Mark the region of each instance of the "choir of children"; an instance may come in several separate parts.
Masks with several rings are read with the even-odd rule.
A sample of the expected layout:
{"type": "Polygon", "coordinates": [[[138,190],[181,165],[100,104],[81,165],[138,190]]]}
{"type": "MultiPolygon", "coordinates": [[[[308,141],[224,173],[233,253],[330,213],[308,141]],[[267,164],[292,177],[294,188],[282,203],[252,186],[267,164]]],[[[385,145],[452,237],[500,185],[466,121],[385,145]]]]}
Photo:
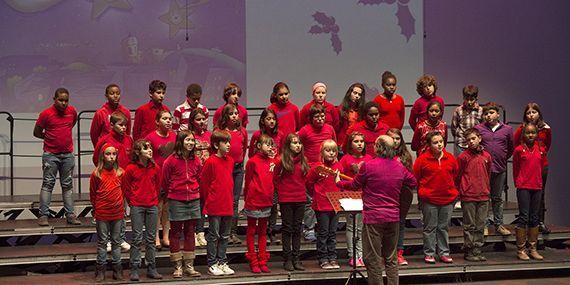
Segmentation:
{"type": "MultiPolygon", "coordinates": [[[[98,236],[96,281],[104,281],[108,243],[113,257],[113,279],[122,280],[120,252],[124,237],[125,205],[129,204],[133,232],[130,253],[130,281],[139,280],[143,239],[148,278],[163,278],[156,270],[156,250],[162,246],[170,247],[170,258],[174,266],[173,277],[200,276],[193,266],[196,246],[207,246],[208,273],[214,275],[233,274],[226,256],[227,243],[241,243],[236,231],[242,188],[245,204],[243,212],[247,218],[247,258],[253,273],[271,272],[268,266],[267,233],[273,236],[277,212],[281,212],[284,266],[287,271],[304,270],[299,256],[303,225],[310,231],[316,230],[316,246],[320,268],[326,269],[340,268],[336,251],[336,234],[339,215],[334,211],[325,193],[339,190],[333,175],[318,170],[323,166],[354,177],[360,175],[360,169],[375,157],[378,137],[385,134],[393,139],[394,158],[406,169],[414,172],[418,182],[418,198],[423,216],[424,262],[436,263],[436,255],[445,263],[453,262],[449,249],[448,226],[455,201],[462,201],[465,261],[486,261],[481,251],[488,212],[491,207],[496,233],[510,235],[503,221],[503,196],[507,179],[506,162],[513,155],[513,170],[519,208],[516,231],[517,257],[523,260],[544,258],[537,252],[538,231],[549,232],[544,223],[544,190],[548,169],[546,156],[551,144],[551,129],[544,121],[540,108],[536,103],[527,104],[523,116],[524,124],[513,134],[513,129],[500,121],[501,107],[494,103],[478,106],[478,87],[469,84],[463,88],[463,102],[453,113],[451,127],[457,157],[446,151],[447,125],[442,118],[445,106],[442,98],[436,96],[437,84],[434,76],[424,75],[415,83],[420,96],[413,105],[409,121],[414,133],[411,145],[418,155],[415,164],[403,140],[404,100],[396,92],[396,76],[387,70],[381,77],[382,93],[366,103],[364,85],[356,82],[349,87],[341,104],[337,108],[326,100],[327,86],[319,81],[312,86],[313,99],[300,110],[292,101],[287,83],[277,82],[270,96],[271,103],[261,114],[258,130],[252,136],[248,151],[247,110],[237,103],[243,92],[236,83],[229,83],[222,94],[226,103],[215,111],[213,134],[207,129],[208,109],[200,103],[202,88],[197,84],[190,84],[186,91],[186,100],[174,110],[174,117],[163,103],[167,84],[156,79],[149,84],[150,101],[137,109],[131,138],[131,113],[120,104],[121,90],[115,83],[107,86],[105,94],[108,101],[94,114],[90,134],[94,147],[93,162],[96,167],[91,176],[90,195],[98,236]],[[205,239],[204,223],[207,219],[209,225],[205,239]],[[162,226],[162,243],[159,234],[159,222],[162,226]]],[[[73,210],[71,175],[74,165],[71,131],[76,122],[76,111],[69,103],[69,92],[62,87],[55,92],[54,105],[40,114],[33,135],[44,140],[43,171],[39,225],[48,225],[49,203],[56,175],[59,170],[68,224],[80,224],[73,210]]],[[[367,254],[362,252],[362,217],[356,216],[358,243],[352,244],[352,218],[347,219],[349,265],[365,266],[367,254]]],[[[397,252],[398,265],[408,265],[403,253],[405,217],[412,198],[401,196],[397,252]]]]}

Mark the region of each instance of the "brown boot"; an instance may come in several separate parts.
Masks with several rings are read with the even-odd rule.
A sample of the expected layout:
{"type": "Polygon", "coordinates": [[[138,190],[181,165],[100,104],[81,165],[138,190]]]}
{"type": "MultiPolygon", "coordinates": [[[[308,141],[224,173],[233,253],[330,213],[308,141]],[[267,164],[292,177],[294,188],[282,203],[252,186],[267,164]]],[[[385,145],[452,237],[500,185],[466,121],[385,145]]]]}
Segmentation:
{"type": "Polygon", "coordinates": [[[542,260],[545,258],[539,254],[537,250],[538,236],[539,232],[539,228],[537,227],[532,227],[534,228],[529,228],[528,233],[529,250],[529,254],[532,259],[538,260],[542,260]]]}
{"type": "Polygon", "coordinates": [[[524,260],[526,261],[530,259],[526,252],[526,248],[527,230],[528,229],[524,228],[517,227],[516,230],[516,240],[517,252],[517,256],[520,260],[524,260]]]}
{"type": "Polygon", "coordinates": [[[172,275],[173,278],[182,278],[183,276],[183,261],[182,253],[180,252],[176,252],[174,253],[170,253],[170,260],[174,268],[172,275]]]}
{"type": "Polygon", "coordinates": [[[195,257],[195,252],[191,251],[192,252],[183,252],[184,265],[184,269],[183,270],[185,274],[191,277],[200,277],[201,273],[195,270],[194,266],[193,265],[195,257]]]}

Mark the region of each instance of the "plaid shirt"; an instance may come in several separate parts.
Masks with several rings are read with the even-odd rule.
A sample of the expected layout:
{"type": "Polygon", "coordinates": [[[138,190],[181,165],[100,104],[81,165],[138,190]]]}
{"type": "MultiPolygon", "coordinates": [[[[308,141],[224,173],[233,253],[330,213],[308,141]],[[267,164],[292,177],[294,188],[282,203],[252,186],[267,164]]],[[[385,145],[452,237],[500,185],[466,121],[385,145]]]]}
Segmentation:
{"type": "Polygon", "coordinates": [[[482,122],[482,107],[476,103],[472,109],[468,109],[463,105],[456,108],[452,116],[451,131],[455,139],[456,143],[460,148],[465,149],[468,147],[465,139],[463,134],[466,130],[475,126],[482,122]]]}
{"type": "MultiPolygon", "coordinates": [[[[184,130],[188,130],[189,118],[190,114],[193,109],[189,104],[186,99],[181,105],[177,106],[173,114],[173,130],[177,132],[184,130]]],[[[206,115],[206,119],[208,119],[208,114],[209,110],[204,106],[202,104],[198,104],[197,108],[202,108],[206,115]]]]}

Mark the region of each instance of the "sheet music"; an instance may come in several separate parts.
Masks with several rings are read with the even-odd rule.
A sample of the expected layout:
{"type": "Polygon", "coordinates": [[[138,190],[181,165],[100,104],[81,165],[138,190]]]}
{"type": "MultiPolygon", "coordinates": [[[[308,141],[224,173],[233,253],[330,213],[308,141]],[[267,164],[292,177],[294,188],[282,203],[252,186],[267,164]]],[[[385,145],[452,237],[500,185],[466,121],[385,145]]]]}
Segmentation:
{"type": "Polygon", "coordinates": [[[363,204],[362,199],[342,198],[344,199],[339,199],[340,204],[344,211],[362,211],[363,209],[363,204]]]}

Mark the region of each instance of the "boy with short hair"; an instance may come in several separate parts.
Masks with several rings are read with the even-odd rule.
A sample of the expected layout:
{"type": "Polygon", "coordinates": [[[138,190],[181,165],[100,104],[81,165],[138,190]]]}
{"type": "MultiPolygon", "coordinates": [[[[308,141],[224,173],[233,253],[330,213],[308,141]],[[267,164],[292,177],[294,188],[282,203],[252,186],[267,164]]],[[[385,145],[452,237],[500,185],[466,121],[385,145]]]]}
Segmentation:
{"type": "Polygon", "coordinates": [[[208,108],[200,103],[200,101],[202,94],[202,89],[200,85],[193,83],[188,86],[186,90],[186,96],[187,98],[181,105],[177,106],[173,114],[173,131],[178,132],[184,130],[188,130],[189,118],[190,113],[195,109],[199,108],[203,110],[206,116],[207,121],[209,112],[208,108]]]}
{"type": "Polygon", "coordinates": [[[222,115],[222,111],[227,104],[231,104],[236,105],[238,110],[239,116],[241,120],[241,127],[246,128],[249,122],[247,109],[243,106],[238,104],[240,99],[242,95],[242,91],[240,87],[235,83],[231,82],[226,85],[223,91],[223,98],[226,103],[218,108],[215,112],[213,118],[213,122],[214,126],[217,126],[219,122],[222,115]]]}
{"type": "Polygon", "coordinates": [[[105,90],[105,97],[107,98],[107,102],[95,112],[90,129],[90,138],[94,148],[97,144],[98,140],[105,135],[111,132],[111,128],[109,121],[111,114],[117,111],[123,113],[126,118],[126,135],[131,136],[131,117],[130,110],[124,106],[120,104],[121,90],[117,84],[109,84],[105,90]]]}
{"type": "Polygon", "coordinates": [[[426,74],[420,77],[416,83],[416,90],[420,97],[414,103],[411,110],[409,120],[409,124],[411,128],[415,131],[418,123],[427,119],[428,116],[427,111],[428,104],[432,101],[436,101],[440,103],[441,107],[441,116],[443,117],[445,106],[444,101],[441,97],[436,95],[438,87],[437,82],[435,76],[426,74]]]}
{"type": "Polygon", "coordinates": [[[478,97],[478,87],[474,85],[466,85],[463,89],[463,104],[455,109],[452,116],[451,131],[455,139],[454,154],[457,156],[468,148],[468,146],[464,132],[468,129],[472,128],[482,122],[482,116],[483,108],[477,103],[478,97]]]}
{"type": "Polygon", "coordinates": [[[166,105],[163,105],[163,101],[166,93],[166,83],[159,80],[152,80],[149,85],[149,96],[151,100],[147,103],[139,107],[135,112],[135,118],[133,128],[133,140],[136,141],[144,138],[150,133],[156,129],[155,117],[159,111],[163,110],[170,111],[166,105]]]}
{"type": "Polygon", "coordinates": [[[93,155],[93,163],[97,166],[99,155],[102,150],[103,145],[108,144],[117,149],[117,160],[120,167],[124,169],[126,168],[130,161],[131,152],[133,144],[132,138],[126,134],[127,124],[127,118],[121,111],[117,111],[111,114],[110,119],[111,132],[99,139],[97,144],[95,147],[93,155]]]}
{"type": "Polygon", "coordinates": [[[499,121],[501,107],[495,103],[491,102],[483,106],[483,116],[484,122],[474,127],[480,132],[482,139],[481,145],[490,153],[493,163],[492,163],[490,179],[490,189],[491,203],[494,219],[494,223],[496,232],[505,236],[512,233],[503,226],[503,199],[502,195],[505,190],[507,175],[506,167],[508,159],[512,156],[513,150],[513,128],[499,121]]]}
{"type": "Polygon", "coordinates": [[[203,212],[207,216],[209,224],[207,239],[207,255],[208,273],[216,276],[234,274],[234,271],[228,266],[227,261],[226,253],[234,211],[233,210],[233,179],[232,175],[234,167],[234,160],[229,156],[231,135],[226,131],[214,131],[211,137],[211,145],[215,153],[206,160],[203,167],[200,179],[200,196],[204,205],[203,212]]]}
{"type": "Polygon", "coordinates": [[[73,188],[73,171],[75,164],[75,160],[73,152],[73,141],[72,130],[77,121],[77,112],[75,108],[69,104],[69,91],[64,88],[59,88],[55,91],[54,98],[54,104],[50,107],[41,112],[36,122],[33,133],[34,136],[44,140],[42,160],[43,178],[41,189],[40,198],[39,217],[37,222],[41,226],[49,226],[48,218],[49,214],[49,206],[58,171],[62,190],[64,207],[68,224],[77,225],[82,224],[74,213],[73,188]]]}
{"type": "Polygon", "coordinates": [[[492,164],[492,159],[490,154],[480,145],[481,141],[481,134],[476,128],[468,128],[463,134],[468,148],[458,156],[459,173],[457,177],[463,214],[464,245],[465,251],[464,259],[468,261],[485,261],[486,259],[481,252],[481,248],[484,244],[484,233],[485,223],[488,212],[488,208],[490,188],[490,176],[492,164]]]}

